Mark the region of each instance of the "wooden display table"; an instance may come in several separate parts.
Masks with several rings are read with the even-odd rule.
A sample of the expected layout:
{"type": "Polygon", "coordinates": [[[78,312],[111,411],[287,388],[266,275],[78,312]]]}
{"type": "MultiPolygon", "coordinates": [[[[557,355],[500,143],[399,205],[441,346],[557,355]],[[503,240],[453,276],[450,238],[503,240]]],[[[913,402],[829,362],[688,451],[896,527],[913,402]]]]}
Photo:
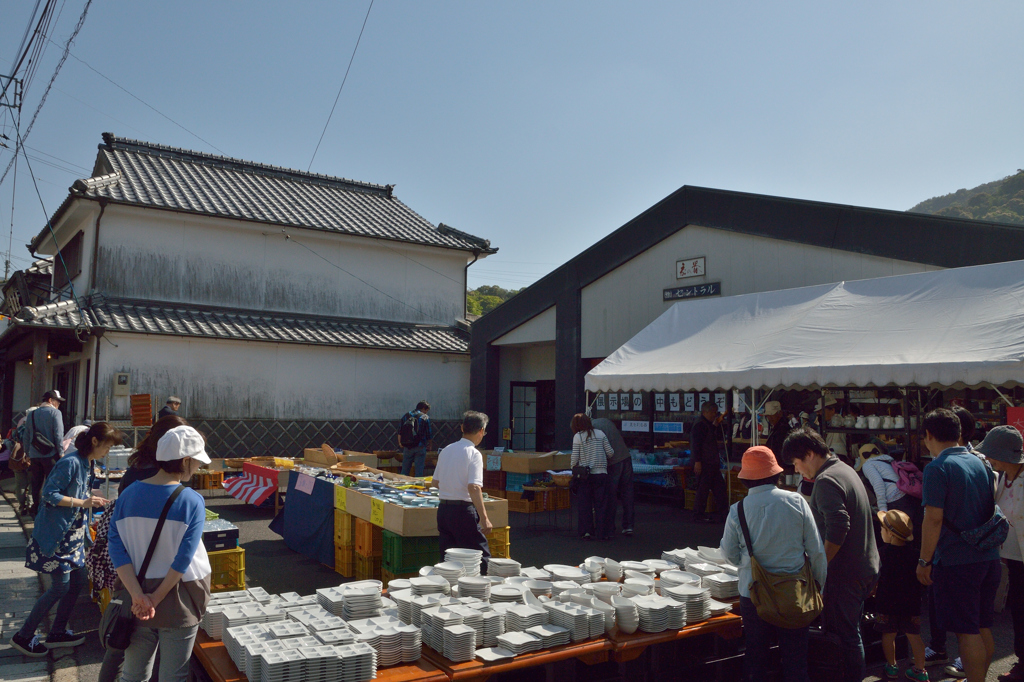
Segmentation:
{"type": "Polygon", "coordinates": [[[442,671],[454,682],[482,681],[495,674],[537,667],[570,659],[578,659],[589,665],[607,662],[612,643],[605,637],[520,655],[508,660],[492,663],[485,663],[477,659],[472,661],[456,663],[447,659],[440,653],[426,646],[423,647],[423,657],[442,671]]]}
{"type": "MultiPolygon", "coordinates": [[[[238,670],[230,658],[222,641],[212,639],[203,630],[198,631],[192,653],[199,661],[213,682],[248,682],[246,676],[238,670]]],[[[377,669],[376,682],[448,682],[449,676],[422,658],[414,663],[377,669]]]]}
{"type": "Polygon", "coordinates": [[[638,631],[632,634],[619,633],[617,629],[608,635],[613,647],[612,660],[620,663],[635,660],[650,646],[708,634],[715,634],[724,639],[734,639],[742,636],[742,617],[728,613],[702,622],[687,626],[679,630],[670,630],[660,633],[647,633],[638,631]]]}

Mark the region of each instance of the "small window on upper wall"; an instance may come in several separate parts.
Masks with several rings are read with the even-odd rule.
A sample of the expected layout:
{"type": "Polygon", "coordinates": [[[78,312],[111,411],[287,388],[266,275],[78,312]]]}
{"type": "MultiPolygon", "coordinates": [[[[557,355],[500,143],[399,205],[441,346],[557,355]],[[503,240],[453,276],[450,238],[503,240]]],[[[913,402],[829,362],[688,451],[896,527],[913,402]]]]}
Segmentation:
{"type": "Polygon", "coordinates": [[[68,285],[70,281],[82,273],[82,257],[83,231],[79,232],[61,248],[54,260],[54,290],[58,291],[68,285]]]}

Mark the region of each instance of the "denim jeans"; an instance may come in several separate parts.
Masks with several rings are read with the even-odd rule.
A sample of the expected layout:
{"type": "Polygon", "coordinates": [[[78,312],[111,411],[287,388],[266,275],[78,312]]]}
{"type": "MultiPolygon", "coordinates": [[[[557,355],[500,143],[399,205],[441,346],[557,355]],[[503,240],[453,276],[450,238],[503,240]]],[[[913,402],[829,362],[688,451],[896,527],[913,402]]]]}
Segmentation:
{"type": "Polygon", "coordinates": [[[749,682],[758,682],[769,679],[770,659],[769,650],[772,638],[778,641],[780,650],[783,678],[784,682],[808,682],[808,654],[809,628],[790,629],[780,628],[761,620],[757,613],[757,609],[749,598],[740,597],[740,612],[742,616],[746,650],[744,658],[745,666],[745,679],[749,682]]]}
{"type": "Polygon", "coordinates": [[[137,627],[132,635],[131,642],[124,654],[123,672],[121,678],[122,682],[146,682],[151,679],[154,659],[158,645],[160,652],[159,682],[186,682],[188,678],[189,665],[198,624],[190,627],[178,628],[157,628],[137,627]]]}
{"type": "Polygon", "coordinates": [[[612,532],[608,529],[606,496],[608,484],[608,474],[595,474],[591,473],[579,488],[576,501],[578,508],[578,532],[581,537],[588,534],[599,539],[610,537],[612,532]]]}
{"type": "Polygon", "coordinates": [[[415,477],[422,477],[424,472],[426,452],[426,445],[422,445],[414,448],[403,448],[402,475],[409,476],[412,470],[414,459],[415,461],[415,477]]]}
{"type": "Polygon", "coordinates": [[[29,639],[35,634],[36,629],[54,605],[58,604],[50,632],[56,634],[60,634],[64,632],[79,595],[84,586],[88,583],[88,574],[84,567],[61,573],[51,574],[52,582],[50,588],[38,598],[23,627],[17,633],[24,638],[29,639]]]}
{"type": "Polygon", "coordinates": [[[829,575],[823,597],[824,603],[822,622],[825,630],[836,635],[840,640],[843,651],[845,678],[848,682],[861,682],[865,676],[865,656],[861,633],[861,625],[864,603],[877,581],[877,577],[855,580],[837,575],[829,575]]]}
{"type": "Polygon", "coordinates": [[[609,533],[614,533],[617,508],[617,499],[621,499],[623,509],[622,524],[622,530],[634,528],[634,502],[633,471],[632,460],[628,458],[620,462],[608,465],[608,476],[609,484],[607,492],[607,520],[609,533]]]}

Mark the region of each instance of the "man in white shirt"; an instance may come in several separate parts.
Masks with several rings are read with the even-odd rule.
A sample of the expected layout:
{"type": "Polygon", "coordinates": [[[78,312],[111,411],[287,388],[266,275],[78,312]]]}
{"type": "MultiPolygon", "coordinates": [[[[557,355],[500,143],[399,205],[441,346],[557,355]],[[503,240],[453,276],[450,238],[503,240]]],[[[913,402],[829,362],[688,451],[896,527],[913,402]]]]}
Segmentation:
{"type": "Polygon", "coordinates": [[[493,528],[484,507],[482,491],[483,475],[483,458],[477,447],[485,435],[489,419],[487,415],[479,412],[469,411],[463,415],[461,440],[445,447],[439,454],[432,483],[439,491],[440,505],[438,509],[437,522],[440,538],[440,555],[443,562],[446,550],[453,548],[474,549],[482,550],[481,574],[486,575],[490,554],[486,534],[493,528]]]}

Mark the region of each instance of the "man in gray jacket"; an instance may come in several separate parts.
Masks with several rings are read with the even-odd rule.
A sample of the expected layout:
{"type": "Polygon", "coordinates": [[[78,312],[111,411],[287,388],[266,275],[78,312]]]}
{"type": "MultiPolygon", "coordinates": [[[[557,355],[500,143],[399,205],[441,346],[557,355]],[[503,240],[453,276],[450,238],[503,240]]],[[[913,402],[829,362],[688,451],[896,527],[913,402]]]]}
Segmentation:
{"type": "Polygon", "coordinates": [[[23,447],[28,454],[31,462],[30,468],[32,495],[32,505],[28,514],[34,517],[37,512],[42,488],[45,480],[56,462],[63,454],[63,442],[64,430],[63,417],[58,408],[65,400],[58,390],[52,390],[44,393],[42,402],[38,408],[29,413],[25,423],[23,447]],[[37,441],[36,434],[40,435],[54,446],[46,452],[37,441]]]}
{"type": "Polygon", "coordinates": [[[617,508],[617,498],[621,500],[623,508],[622,525],[622,534],[629,536],[633,534],[634,526],[634,505],[633,470],[630,452],[619,430],[611,420],[606,418],[599,418],[592,421],[595,429],[604,432],[614,452],[608,463],[608,490],[606,494],[609,533],[614,533],[617,508]]]}
{"type": "Polygon", "coordinates": [[[872,521],[872,512],[864,486],[856,472],[832,454],[820,434],[808,427],[789,433],[782,447],[784,460],[792,462],[797,473],[814,482],[810,506],[825,548],[828,565],[822,620],[825,629],[839,637],[843,649],[845,680],[859,682],[865,678],[864,651],[860,627],[864,601],[871,595],[878,578],[880,564],[872,521]]]}

